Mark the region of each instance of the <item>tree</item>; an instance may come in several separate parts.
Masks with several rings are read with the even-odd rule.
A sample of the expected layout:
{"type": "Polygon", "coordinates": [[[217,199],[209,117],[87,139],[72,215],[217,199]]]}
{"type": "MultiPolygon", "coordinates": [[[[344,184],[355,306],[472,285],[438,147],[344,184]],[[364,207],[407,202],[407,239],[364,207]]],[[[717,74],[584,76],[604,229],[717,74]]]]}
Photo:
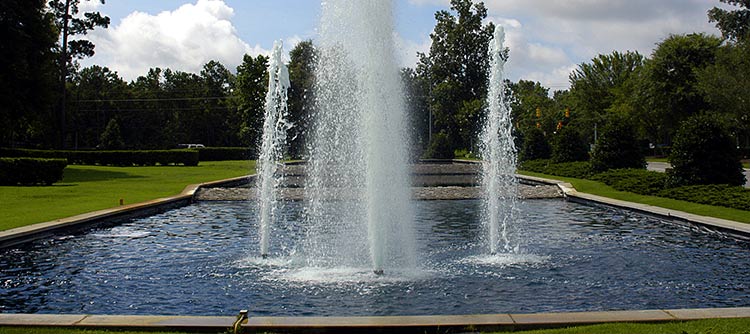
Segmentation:
{"type": "Polygon", "coordinates": [[[565,126],[554,135],[552,141],[552,152],[551,157],[554,162],[559,163],[564,162],[585,161],[589,159],[588,146],[587,142],[582,137],[574,127],[565,126]]]}
{"type": "Polygon", "coordinates": [[[236,113],[230,107],[227,100],[231,92],[234,85],[235,77],[227,68],[217,61],[212,60],[205,64],[200,74],[203,81],[203,88],[202,97],[204,97],[201,113],[201,123],[196,129],[201,135],[201,142],[207,145],[216,146],[230,146],[239,144],[238,136],[241,120],[241,113],[236,113]]]}
{"type": "Polygon", "coordinates": [[[311,114],[314,102],[313,86],[314,84],[314,72],[316,60],[316,51],[310,39],[299,43],[290,51],[289,73],[291,86],[288,93],[288,101],[289,121],[293,126],[289,131],[288,135],[289,141],[288,145],[289,149],[289,155],[295,159],[299,159],[304,156],[307,143],[306,136],[311,125],[311,114]]]}
{"type": "Polygon", "coordinates": [[[744,185],[745,181],[743,170],[735,144],[725,127],[714,117],[708,114],[698,114],[687,119],[682,125],[675,138],[669,160],[673,168],[670,174],[670,182],[674,185],[712,184],[744,185]]]}
{"type": "MultiPolygon", "coordinates": [[[[49,9],[54,15],[56,25],[61,36],[61,43],[59,47],[59,67],[61,91],[58,115],[59,123],[59,147],[65,147],[66,125],[66,89],[68,74],[77,67],[76,59],[81,59],[93,56],[95,47],[93,43],[84,39],[69,40],[70,36],[84,35],[97,27],[108,28],[110,21],[109,17],[103,16],[98,12],[88,12],[78,17],[80,0],[50,0],[48,4],[49,9]]],[[[103,5],[106,0],[99,0],[103,5]]]]}
{"type": "Polygon", "coordinates": [[[122,149],[126,146],[122,137],[120,127],[118,122],[116,118],[112,118],[108,123],[105,129],[102,133],[100,137],[100,147],[107,150],[117,150],[122,149]]]}
{"type": "Polygon", "coordinates": [[[549,98],[549,89],[543,86],[538,82],[521,80],[517,83],[509,83],[508,86],[510,90],[510,105],[512,112],[513,121],[516,127],[525,133],[527,129],[539,127],[543,133],[550,133],[554,132],[558,116],[554,106],[554,101],[549,98]]]}
{"type": "Polygon", "coordinates": [[[401,72],[401,76],[405,91],[405,99],[409,122],[411,145],[411,152],[414,157],[421,157],[428,146],[431,134],[429,109],[428,100],[428,90],[425,78],[419,76],[417,72],[410,68],[404,68],[401,72]]]}
{"type": "Polygon", "coordinates": [[[551,155],[551,147],[542,130],[535,127],[529,127],[524,132],[524,140],[519,153],[519,161],[524,161],[542,159],[549,159],[551,155]]]}
{"type": "Polygon", "coordinates": [[[265,97],[268,87],[268,76],[267,72],[268,62],[268,58],[264,56],[260,55],[255,58],[249,55],[245,55],[242,64],[238,66],[234,92],[238,110],[241,116],[239,133],[241,145],[249,147],[254,151],[258,148],[259,142],[262,135],[262,127],[264,115],[265,101],[265,97]]]}
{"type": "Polygon", "coordinates": [[[716,27],[721,31],[724,38],[737,42],[743,41],[747,43],[750,39],[750,1],[746,0],[719,0],[720,2],[744,8],[731,11],[715,7],[708,11],[709,22],[716,22],[716,27]]]}
{"type": "Polygon", "coordinates": [[[673,35],[666,39],[658,45],[653,54],[651,59],[646,62],[643,69],[643,74],[639,80],[639,94],[641,98],[641,103],[648,112],[642,117],[656,120],[657,128],[653,129],[660,143],[669,144],[680,122],[692,115],[708,110],[710,106],[698,88],[698,81],[697,74],[704,68],[714,62],[721,43],[719,38],[702,34],[691,34],[687,35],[673,35]]]}
{"type": "Polygon", "coordinates": [[[12,146],[32,142],[43,142],[52,130],[48,125],[47,121],[50,117],[49,111],[54,103],[53,91],[56,84],[54,64],[55,56],[52,51],[57,39],[52,15],[46,12],[44,0],[2,0],[0,4],[0,35],[3,39],[0,45],[0,83],[0,146],[12,146]]]}
{"type": "Polygon", "coordinates": [[[596,172],[602,172],[611,169],[634,168],[646,168],[646,162],[643,152],[639,146],[633,124],[626,118],[620,115],[613,115],[602,129],[594,148],[591,159],[592,170],[596,172]]]}
{"type": "Polygon", "coordinates": [[[571,85],[570,94],[571,107],[576,113],[577,117],[572,125],[578,127],[583,134],[593,142],[593,134],[595,126],[605,122],[608,114],[626,102],[632,93],[630,81],[642,66],[645,58],[637,52],[629,52],[621,53],[616,51],[607,55],[599,55],[589,63],[582,63],[569,76],[571,85]]]}
{"type": "Polygon", "coordinates": [[[130,98],[130,91],[127,84],[119,75],[108,68],[95,65],[84,69],[72,76],[69,90],[72,97],[69,115],[70,119],[70,128],[74,142],[74,148],[92,148],[99,144],[101,135],[105,128],[113,117],[118,114],[121,108],[121,101],[130,98]]]}
{"type": "MultiPolygon", "coordinates": [[[[428,55],[420,53],[416,72],[427,80],[435,131],[444,131],[452,148],[466,147],[470,144],[465,136],[461,136],[461,127],[457,124],[455,116],[465,103],[475,100],[484,101],[487,89],[487,75],[489,64],[488,46],[493,36],[494,28],[493,23],[482,24],[487,16],[487,9],[483,3],[473,4],[471,0],[451,0],[451,9],[456,15],[446,11],[440,11],[435,14],[437,23],[431,36],[432,44],[428,55]]],[[[478,125],[471,125],[475,129],[478,125]]]]}

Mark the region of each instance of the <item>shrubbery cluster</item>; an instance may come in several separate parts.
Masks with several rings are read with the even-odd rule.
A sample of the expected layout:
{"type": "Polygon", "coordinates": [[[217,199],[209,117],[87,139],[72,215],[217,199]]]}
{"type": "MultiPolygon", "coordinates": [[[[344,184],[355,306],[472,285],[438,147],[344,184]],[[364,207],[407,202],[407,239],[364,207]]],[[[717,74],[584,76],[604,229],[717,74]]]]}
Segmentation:
{"type": "Polygon", "coordinates": [[[559,176],[585,179],[591,176],[592,172],[590,163],[583,161],[576,162],[556,163],[549,159],[542,159],[538,160],[525,161],[520,164],[520,169],[539,173],[559,176]]]}
{"type": "Polygon", "coordinates": [[[28,158],[0,158],[0,185],[6,186],[25,185],[50,185],[61,180],[63,176],[63,171],[68,163],[66,159],[50,159],[28,158]]]}
{"type": "Polygon", "coordinates": [[[164,165],[176,165],[181,164],[187,166],[197,166],[199,162],[199,152],[194,150],[146,150],[140,151],[136,150],[122,151],[53,151],[37,150],[15,149],[0,149],[0,156],[9,157],[25,157],[55,159],[66,159],[70,164],[85,165],[122,166],[153,166],[157,164],[164,165]]]}

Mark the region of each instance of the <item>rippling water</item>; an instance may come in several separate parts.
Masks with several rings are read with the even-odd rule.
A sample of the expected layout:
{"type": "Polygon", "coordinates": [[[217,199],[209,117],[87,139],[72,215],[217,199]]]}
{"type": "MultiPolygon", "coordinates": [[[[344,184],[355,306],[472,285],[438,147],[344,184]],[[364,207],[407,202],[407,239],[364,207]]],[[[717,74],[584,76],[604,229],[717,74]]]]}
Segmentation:
{"type": "Polygon", "coordinates": [[[17,248],[0,250],[0,313],[170,314],[232,315],[247,307],[253,315],[310,316],[462,314],[489,313],[750,306],[750,243],[620,210],[551,200],[522,202],[520,218],[523,222],[521,254],[480,255],[485,251],[478,241],[480,201],[418,201],[416,229],[421,268],[387,272],[382,276],[373,275],[370,268],[307,268],[297,248],[306,231],[299,223],[301,203],[286,203],[284,223],[276,223],[271,260],[258,259],[257,223],[253,209],[243,202],[201,203],[114,227],[48,239],[17,248]]]}

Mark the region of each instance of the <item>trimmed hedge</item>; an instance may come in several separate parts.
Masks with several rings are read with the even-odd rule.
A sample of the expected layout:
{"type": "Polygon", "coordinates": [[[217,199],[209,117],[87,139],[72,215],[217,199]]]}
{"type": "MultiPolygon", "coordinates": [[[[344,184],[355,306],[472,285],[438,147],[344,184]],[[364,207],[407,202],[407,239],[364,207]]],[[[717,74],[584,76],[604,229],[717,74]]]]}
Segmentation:
{"type": "Polygon", "coordinates": [[[521,162],[520,169],[540,173],[559,176],[577,178],[586,179],[590,177],[592,173],[591,164],[585,161],[574,162],[556,163],[549,159],[540,159],[521,162]]]}
{"type": "Polygon", "coordinates": [[[200,161],[217,161],[240,160],[250,160],[256,156],[256,152],[255,152],[249,148],[239,147],[206,147],[196,149],[199,153],[200,161]]]}
{"type": "Polygon", "coordinates": [[[616,169],[594,175],[591,180],[599,181],[608,185],[619,191],[626,191],[644,195],[655,195],[663,190],[667,182],[667,175],[663,173],[641,169],[616,169]]]}
{"type": "Polygon", "coordinates": [[[50,185],[63,179],[63,171],[68,164],[68,161],[64,159],[49,159],[27,158],[0,158],[0,185],[8,186],[25,185],[50,185]]]}
{"type": "Polygon", "coordinates": [[[180,164],[187,166],[197,166],[199,162],[199,152],[194,150],[148,150],[138,151],[134,150],[124,151],[58,151],[15,149],[0,149],[0,156],[7,157],[26,157],[52,159],[67,159],[70,164],[85,165],[122,166],[153,166],[157,164],[163,165],[180,164]]]}
{"type": "Polygon", "coordinates": [[[657,196],[664,197],[696,203],[732,208],[742,210],[750,211],[750,190],[741,186],[723,185],[694,185],[665,189],[658,193],[657,196]]]}

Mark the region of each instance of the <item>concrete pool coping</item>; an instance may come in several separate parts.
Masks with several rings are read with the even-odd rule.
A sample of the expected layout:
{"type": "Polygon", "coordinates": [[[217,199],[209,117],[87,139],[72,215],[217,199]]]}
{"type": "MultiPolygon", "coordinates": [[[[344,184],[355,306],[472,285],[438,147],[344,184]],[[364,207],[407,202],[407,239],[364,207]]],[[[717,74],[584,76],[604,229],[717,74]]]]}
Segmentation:
{"type": "MultiPolygon", "coordinates": [[[[687,309],[575,312],[567,312],[524,314],[509,313],[472,315],[395,316],[347,317],[250,317],[241,322],[242,332],[261,332],[294,333],[308,332],[323,333],[354,332],[366,333],[377,332],[407,332],[434,333],[536,329],[588,325],[617,322],[655,323],[662,322],[674,322],[710,319],[750,318],[750,307],[735,308],[687,309]]],[[[61,327],[91,329],[167,331],[202,332],[220,332],[232,328],[237,318],[230,316],[157,316],[65,314],[61,315],[45,314],[0,314],[0,326],[13,327],[61,327]]]]}

